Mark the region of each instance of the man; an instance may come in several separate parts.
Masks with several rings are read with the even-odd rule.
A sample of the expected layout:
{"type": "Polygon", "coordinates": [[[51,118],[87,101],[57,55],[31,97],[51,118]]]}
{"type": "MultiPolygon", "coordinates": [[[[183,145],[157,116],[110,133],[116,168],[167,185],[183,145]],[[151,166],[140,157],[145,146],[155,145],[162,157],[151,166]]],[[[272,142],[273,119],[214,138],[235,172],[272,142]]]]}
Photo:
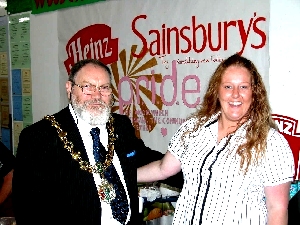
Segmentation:
{"type": "Polygon", "coordinates": [[[125,224],[136,225],[140,223],[138,212],[138,196],[136,180],[136,169],[142,164],[147,164],[147,153],[159,153],[150,149],[144,145],[143,141],[135,136],[135,131],[128,117],[110,112],[114,102],[111,85],[111,73],[108,67],[99,61],[92,59],[86,59],[75,64],[71,70],[66,86],[67,93],[70,103],[67,107],[52,116],[48,116],[36,123],[22,130],[19,138],[13,182],[13,197],[16,221],[18,225],[52,224],[89,225],[116,225],[125,224]],[[122,193],[125,193],[125,203],[115,203],[122,193]],[[96,143],[99,138],[94,138],[94,130],[100,130],[100,143],[96,143]],[[110,178],[119,177],[122,183],[117,185],[110,178]],[[110,172],[112,167],[117,171],[117,176],[110,172]],[[100,157],[104,145],[104,159],[100,157]],[[125,191],[118,191],[124,187],[125,191]],[[117,211],[111,207],[118,207],[117,211]]]}

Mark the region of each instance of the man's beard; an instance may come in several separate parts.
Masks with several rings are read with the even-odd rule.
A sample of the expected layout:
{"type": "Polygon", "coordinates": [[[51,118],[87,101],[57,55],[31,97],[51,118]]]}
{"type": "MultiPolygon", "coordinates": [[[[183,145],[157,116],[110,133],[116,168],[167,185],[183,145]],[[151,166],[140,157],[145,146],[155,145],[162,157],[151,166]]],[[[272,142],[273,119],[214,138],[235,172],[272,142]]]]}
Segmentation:
{"type": "Polygon", "coordinates": [[[103,125],[107,123],[110,116],[111,111],[111,107],[99,99],[95,99],[83,102],[83,103],[78,102],[77,97],[73,95],[71,97],[71,103],[76,114],[78,116],[83,120],[93,126],[96,125],[103,125]],[[101,104],[97,106],[90,106],[90,104],[96,104],[101,104]]]}

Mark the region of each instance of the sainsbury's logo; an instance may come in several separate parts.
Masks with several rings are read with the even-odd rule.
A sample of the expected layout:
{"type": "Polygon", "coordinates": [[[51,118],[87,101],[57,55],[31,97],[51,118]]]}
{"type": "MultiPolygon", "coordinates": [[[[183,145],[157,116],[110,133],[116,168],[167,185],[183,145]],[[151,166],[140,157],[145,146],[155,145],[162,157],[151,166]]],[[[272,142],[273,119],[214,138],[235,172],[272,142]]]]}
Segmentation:
{"type": "Polygon", "coordinates": [[[71,67],[77,62],[83,59],[92,58],[101,60],[104,64],[110,64],[118,60],[118,38],[111,38],[111,27],[104,24],[94,24],[84,28],[80,30],[72,37],[70,39],[66,45],[66,51],[68,58],[64,62],[65,67],[69,75],[71,67]]]}

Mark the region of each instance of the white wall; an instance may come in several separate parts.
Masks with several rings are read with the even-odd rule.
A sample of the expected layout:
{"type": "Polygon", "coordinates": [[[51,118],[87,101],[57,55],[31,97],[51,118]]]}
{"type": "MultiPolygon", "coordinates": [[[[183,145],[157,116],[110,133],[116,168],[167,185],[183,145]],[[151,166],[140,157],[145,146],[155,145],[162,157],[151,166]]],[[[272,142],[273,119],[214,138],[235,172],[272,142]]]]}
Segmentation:
{"type": "Polygon", "coordinates": [[[32,83],[32,101],[33,123],[39,120],[44,116],[48,114],[52,114],[58,111],[63,107],[59,96],[66,96],[65,87],[65,81],[60,81],[58,65],[58,57],[57,25],[57,19],[56,12],[49,12],[43,14],[35,15],[31,15],[30,33],[31,51],[31,61],[32,83]],[[31,29],[34,27],[38,27],[38,29],[31,29]],[[33,19],[33,17],[37,17],[39,19],[33,19]],[[53,45],[49,45],[50,40],[53,45]],[[43,27],[39,25],[43,23],[43,27]],[[41,37],[45,37],[42,40],[41,37]]]}
{"type": "MultiPolygon", "coordinates": [[[[291,117],[296,119],[300,122],[300,72],[299,68],[300,62],[300,0],[270,0],[270,31],[269,40],[270,42],[269,46],[270,56],[269,83],[270,89],[270,103],[274,114],[275,113],[291,117]]],[[[298,128],[298,132],[300,132],[300,123],[298,128]]]]}
{"type": "Polygon", "coordinates": [[[0,16],[6,16],[7,14],[6,10],[4,8],[0,7],[0,16]]]}

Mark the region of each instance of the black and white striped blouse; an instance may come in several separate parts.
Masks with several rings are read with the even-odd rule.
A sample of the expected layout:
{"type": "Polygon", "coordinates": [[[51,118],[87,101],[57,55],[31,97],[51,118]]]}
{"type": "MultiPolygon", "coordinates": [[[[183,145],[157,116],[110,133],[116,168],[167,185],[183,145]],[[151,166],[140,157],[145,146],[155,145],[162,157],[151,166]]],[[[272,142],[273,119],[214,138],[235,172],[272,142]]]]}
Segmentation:
{"type": "Polygon", "coordinates": [[[202,128],[185,139],[185,145],[183,145],[181,137],[184,132],[193,128],[196,119],[191,119],[182,124],[170,141],[168,150],[181,162],[182,171],[184,175],[184,185],[181,193],[176,205],[176,211],[174,216],[173,225],[217,225],[221,224],[228,225],[263,225],[267,224],[267,212],[264,189],[265,186],[272,186],[292,181],[294,170],[293,156],[290,148],[287,142],[282,135],[273,129],[269,131],[265,158],[263,158],[258,166],[250,166],[245,176],[240,170],[240,157],[235,154],[238,144],[244,143],[245,125],[239,128],[232,136],[228,144],[224,146],[228,137],[224,138],[217,144],[218,124],[216,118],[206,123],[202,128]]]}

